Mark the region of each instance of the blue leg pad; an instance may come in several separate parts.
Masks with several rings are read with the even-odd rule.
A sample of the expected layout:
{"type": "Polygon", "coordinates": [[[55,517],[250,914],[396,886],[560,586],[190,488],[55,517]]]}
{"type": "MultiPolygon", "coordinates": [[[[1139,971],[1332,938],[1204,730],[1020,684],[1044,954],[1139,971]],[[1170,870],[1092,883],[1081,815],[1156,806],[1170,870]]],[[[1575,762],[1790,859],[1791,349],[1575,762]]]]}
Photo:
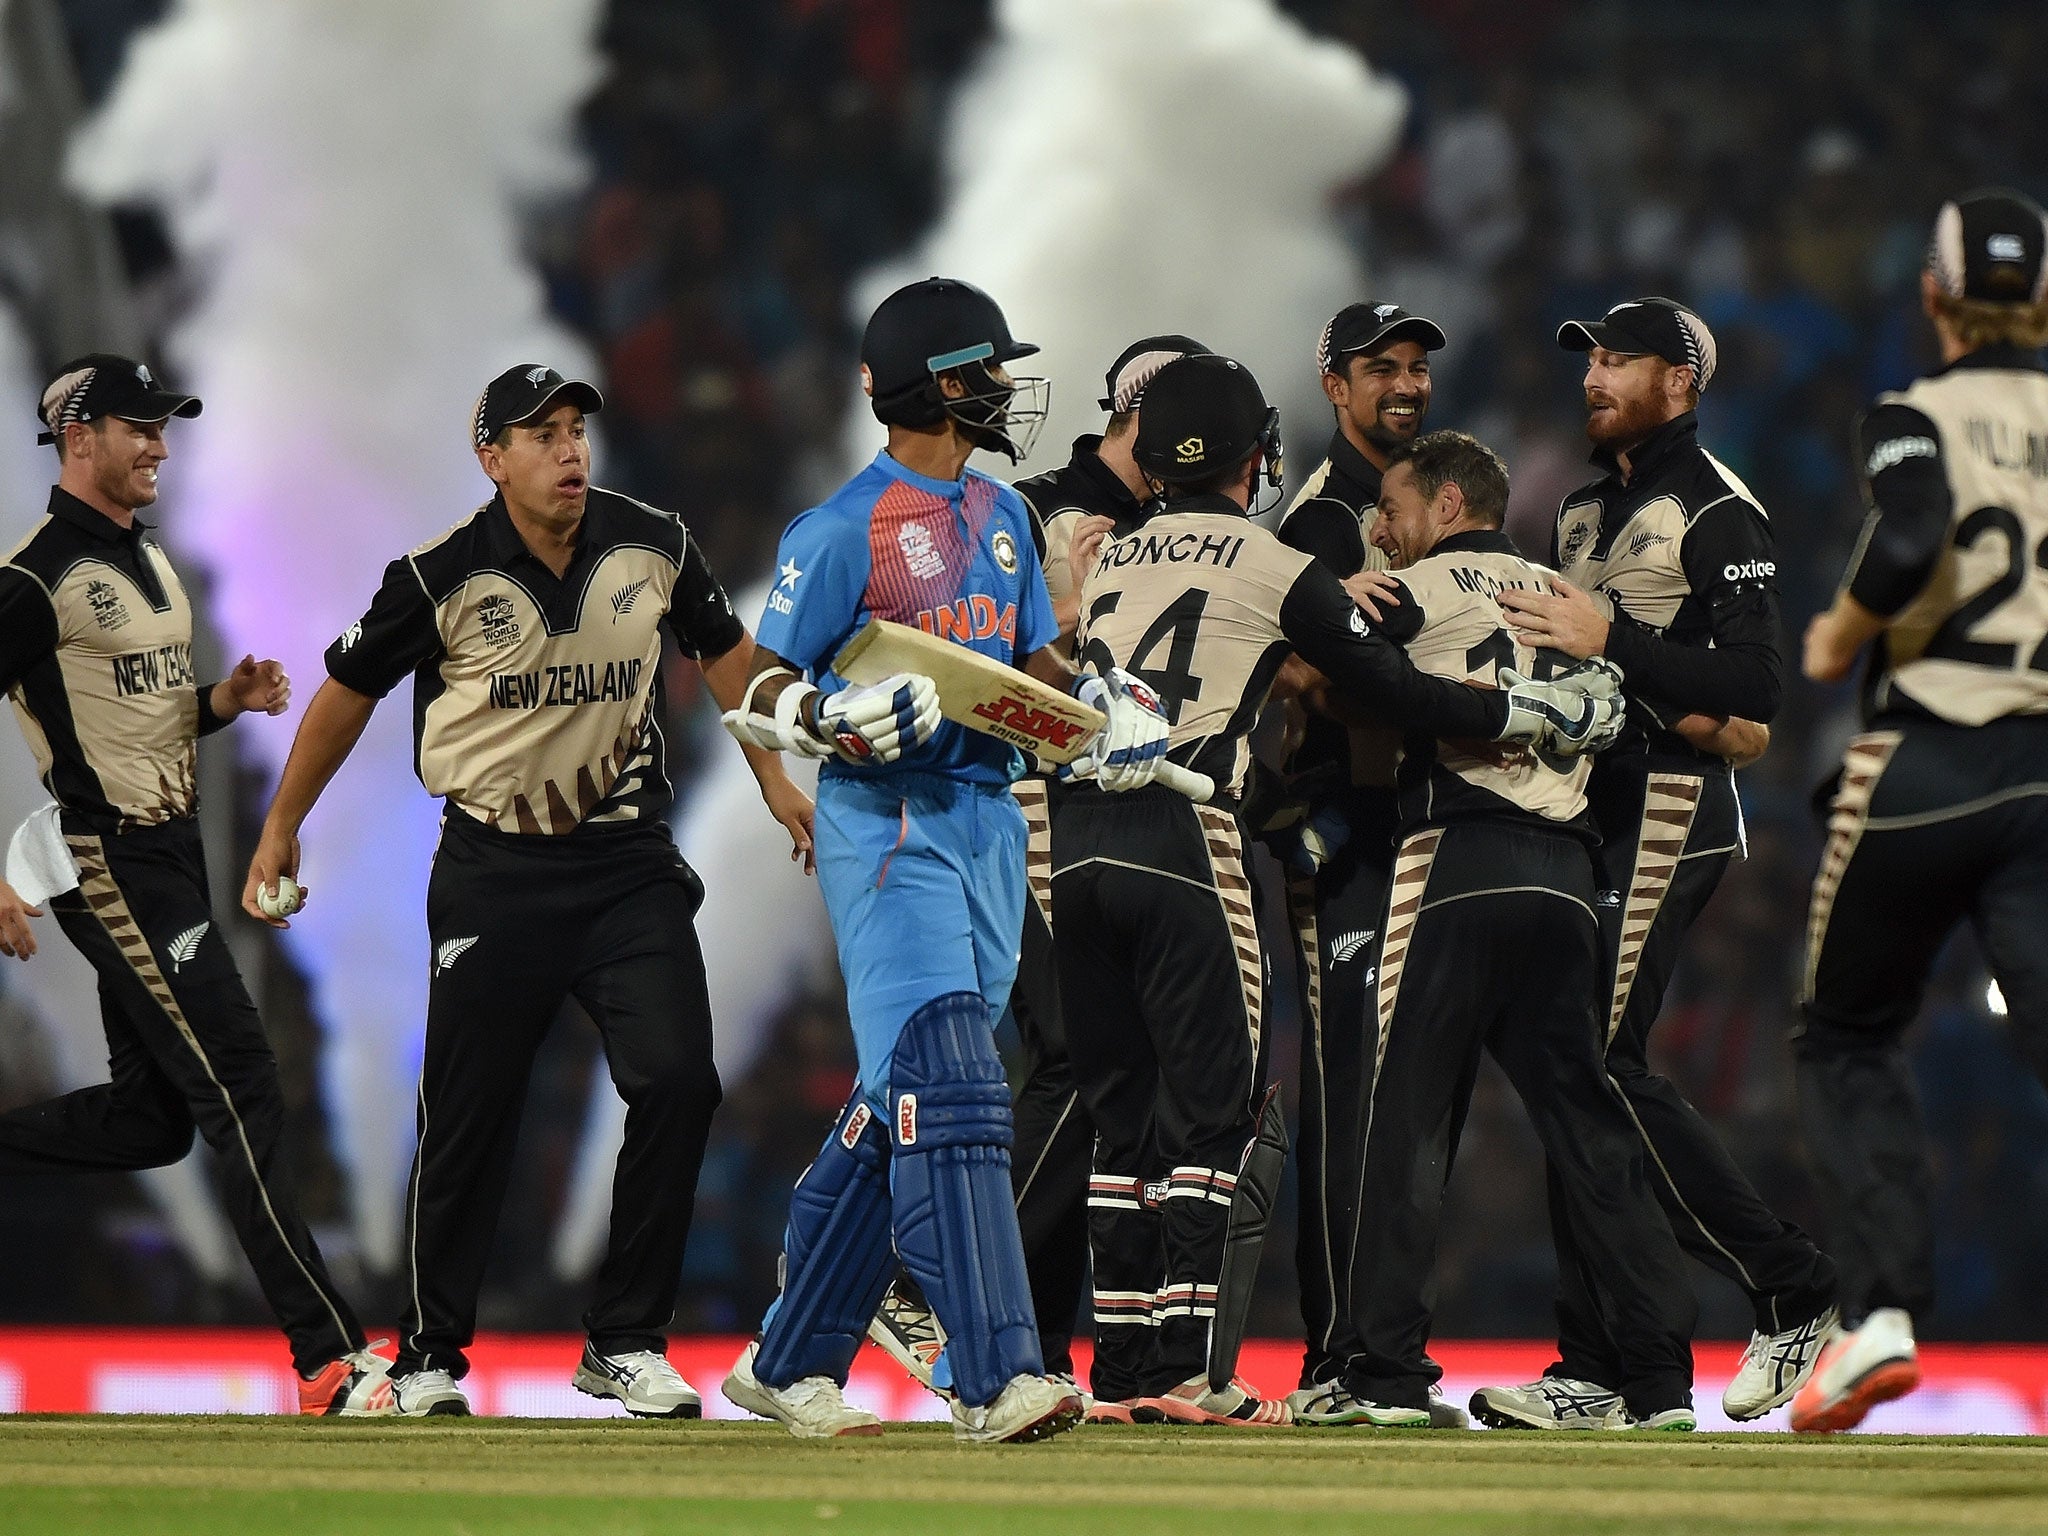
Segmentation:
{"type": "Polygon", "coordinates": [[[896,1267],[890,1236],[889,1134],[858,1087],[815,1160],[798,1182],[792,1195],[784,1243],[785,1287],[765,1326],[755,1362],[756,1377],[767,1385],[782,1387],[816,1374],[843,1382],[896,1267]]]}
{"type": "Polygon", "coordinates": [[[935,999],[910,1017],[894,1051],[890,1088],[895,1244],[904,1265],[919,1283],[948,1334],[946,1350],[957,1395],[971,1406],[987,1405],[1016,1374],[1043,1374],[1043,1364],[1010,1181],[1010,1152],[1013,1136],[1009,1095],[986,1004],[977,993],[957,992],[935,999]]]}

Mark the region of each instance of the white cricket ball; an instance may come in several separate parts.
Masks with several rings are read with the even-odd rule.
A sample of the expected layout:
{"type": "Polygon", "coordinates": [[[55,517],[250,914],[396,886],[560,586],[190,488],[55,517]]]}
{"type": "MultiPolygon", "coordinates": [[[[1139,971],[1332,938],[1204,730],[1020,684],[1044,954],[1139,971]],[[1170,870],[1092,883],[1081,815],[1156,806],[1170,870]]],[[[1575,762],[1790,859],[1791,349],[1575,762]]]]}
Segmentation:
{"type": "Polygon", "coordinates": [[[257,893],[257,906],[267,917],[282,919],[288,918],[297,912],[303,904],[303,895],[297,882],[289,875],[281,875],[275,887],[260,884],[257,893]]]}

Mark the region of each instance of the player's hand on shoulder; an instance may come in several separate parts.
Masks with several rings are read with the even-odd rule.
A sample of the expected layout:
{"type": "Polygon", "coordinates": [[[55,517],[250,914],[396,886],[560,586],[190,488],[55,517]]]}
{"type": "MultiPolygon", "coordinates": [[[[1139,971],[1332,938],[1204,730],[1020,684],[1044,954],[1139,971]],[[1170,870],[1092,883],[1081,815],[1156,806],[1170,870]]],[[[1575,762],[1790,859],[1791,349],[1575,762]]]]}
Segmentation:
{"type": "Polygon", "coordinates": [[[1402,590],[1399,578],[1391,571],[1363,569],[1344,579],[1341,584],[1356,606],[1375,622],[1384,622],[1387,610],[1399,604],[1402,590]]]}
{"type": "Polygon", "coordinates": [[[1621,670],[1603,657],[1592,657],[1556,673],[1548,681],[1538,681],[1503,666],[1497,676],[1508,701],[1508,722],[1501,739],[1521,742],[1548,754],[1570,756],[1597,752],[1611,746],[1620,735],[1625,719],[1621,670]]]}
{"type": "Polygon", "coordinates": [[[1077,699],[1107,716],[1086,757],[1101,788],[1120,792],[1140,787],[1153,781],[1166,754],[1170,725],[1154,692],[1138,678],[1118,667],[1104,675],[1084,675],[1076,691],[1077,699]]]}
{"type": "Polygon", "coordinates": [[[813,734],[847,763],[890,762],[932,738],[942,718],[936,685],[930,677],[915,673],[899,673],[873,684],[853,687],[824,698],[816,706],[813,734]]]}

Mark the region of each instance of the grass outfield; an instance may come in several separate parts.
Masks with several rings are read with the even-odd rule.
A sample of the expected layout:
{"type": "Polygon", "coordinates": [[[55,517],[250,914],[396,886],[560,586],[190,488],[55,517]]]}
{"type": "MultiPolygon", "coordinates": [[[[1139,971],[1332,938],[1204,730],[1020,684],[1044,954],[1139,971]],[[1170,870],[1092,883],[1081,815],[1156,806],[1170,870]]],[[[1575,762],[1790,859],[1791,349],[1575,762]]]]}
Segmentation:
{"type": "Polygon", "coordinates": [[[1399,1432],[1090,1427],[1045,1445],[1004,1450],[956,1448],[943,1426],[893,1426],[883,1439],[822,1445],[793,1442],[771,1425],[511,1420],[417,1421],[24,1417],[0,1420],[0,1528],[10,1536],[141,1536],[146,1533],[516,1536],[553,1531],[639,1536],[660,1532],[791,1532],[1019,1536],[1078,1531],[1130,1533],[1488,1533],[1893,1532],[2048,1531],[2048,1441],[1399,1432]]]}

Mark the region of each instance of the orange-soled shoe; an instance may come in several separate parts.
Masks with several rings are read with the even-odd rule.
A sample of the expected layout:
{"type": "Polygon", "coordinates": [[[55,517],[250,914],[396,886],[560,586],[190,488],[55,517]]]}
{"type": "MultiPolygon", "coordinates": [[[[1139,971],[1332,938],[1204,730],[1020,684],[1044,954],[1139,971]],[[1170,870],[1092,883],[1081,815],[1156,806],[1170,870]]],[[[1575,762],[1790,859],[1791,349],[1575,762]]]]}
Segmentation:
{"type": "Polygon", "coordinates": [[[306,1416],[387,1416],[397,1412],[389,1376],[389,1363],[366,1348],[333,1360],[310,1379],[299,1378],[299,1413],[306,1416]]]}
{"type": "Polygon", "coordinates": [[[1221,1390],[1211,1390],[1206,1376],[1196,1376],[1163,1394],[1139,1398],[1130,1405],[1134,1423],[1224,1424],[1245,1427],[1279,1427],[1294,1424],[1294,1413],[1284,1399],[1264,1400],[1240,1377],[1221,1390]]]}
{"type": "Polygon", "coordinates": [[[1129,1424],[1134,1423],[1132,1402],[1111,1400],[1096,1400],[1086,1409],[1083,1422],[1091,1424],[1129,1424]]]}
{"type": "Polygon", "coordinates": [[[1809,1379],[1792,1400],[1791,1427],[1801,1433],[1842,1432],[1856,1427],[1876,1405],[1907,1395],[1919,1384],[1920,1373],[1910,1317],[1902,1309],[1888,1308],[1875,1310],[1856,1328],[1837,1332],[1825,1345],[1809,1379]]]}

